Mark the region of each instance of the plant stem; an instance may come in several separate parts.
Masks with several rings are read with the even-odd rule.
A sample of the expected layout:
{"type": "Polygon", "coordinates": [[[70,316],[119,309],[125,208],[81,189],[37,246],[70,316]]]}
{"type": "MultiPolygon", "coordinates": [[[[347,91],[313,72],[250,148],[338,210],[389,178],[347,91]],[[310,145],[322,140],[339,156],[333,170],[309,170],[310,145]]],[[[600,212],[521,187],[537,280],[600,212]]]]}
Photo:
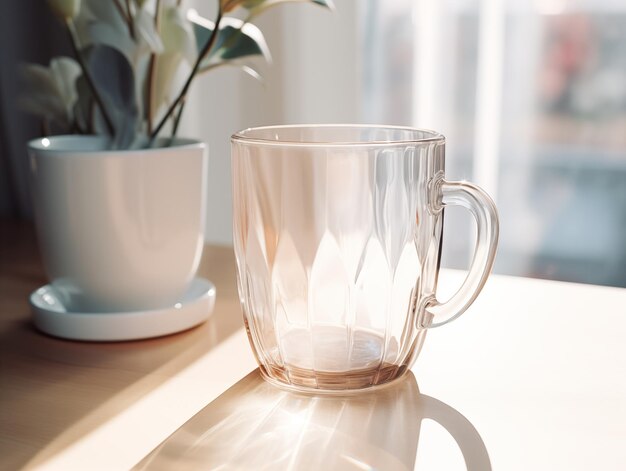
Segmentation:
{"type": "Polygon", "coordinates": [[[125,10],[121,4],[119,0],[113,0],[113,3],[115,7],[123,18],[125,22],[128,22],[128,18],[126,15],[125,10]]]}
{"type": "Polygon", "coordinates": [[[155,29],[159,32],[161,17],[161,10],[160,5],[161,1],[160,0],[156,0],[155,11],[154,23],[155,29]]]}
{"type": "Polygon", "coordinates": [[[218,7],[218,12],[215,23],[215,27],[207,42],[198,56],[193,68],[176,100],[172,103],[163,117],[155,129],[150,136],[150,141],[154,140],[166,122],[169,116],[186,96],[192,81],[199,69],[201,62],[211,49],[217,38],[222,15],[221,7],[218,7]]]}
{"type": "Polygon", "coordinates": [[[128,26],[130,35],[133,40],[135,39],[135,32],[133,18],[131,11],[131,9],[130,0],[126,0],[126,6],[128,22],[128,26]]]}
{"type": "Polygon", "coordinates": [[[129,32],[129,33],[133,38],[133,33],[132,18],[131,18],[126,14],[126,10],[122,4],[121,5],[120,0],[113,0],[112,2],[118,12],[124,21],[127,25],[129,32]]]}
{"type": "Polygon", "coordinates": [[[154,91],[154,81],[156,61],[156,55],[152,52],[149,60],[147,81],[146,102],[145,110],[146,110],[147,132],[150,136],[152,132],[152,106],[154,91]]]}
{"type": "Polygon", "coordinates": [[[68,30],[73,51],[85,77],[88,86],[94,99],[101,111],[108,131],[112,137],[114,134],[114,127],[111,119],[105,107],[102,99],[96,88],[89,70],[86,64],[79,48],[77,36],[72,19],[67,19],[66,23],[68,30]]]}
{"type": "Polygon", "coordinates": [[[172,140],[176,137],[179,125],[183,111],[184,108],[186,103],[186,98],[183,98],[178,109],[177,115],[176,115],[172,130],[171,137],[172,140]]]}
{"type": "MultiPolygon", "coordinates": [[[[151,135],[152,131],[152,103],[154,99],[155,77],[156,55],[153,51],[150,56],[147,80],[147,90],[146,94],[147,100],[145,108],[146,109],[147,131],[148,135],[151,135]]],[[[157,33],[159,32],[160,20],[160,0],[156,0],[154,23],[157,33]]]]}

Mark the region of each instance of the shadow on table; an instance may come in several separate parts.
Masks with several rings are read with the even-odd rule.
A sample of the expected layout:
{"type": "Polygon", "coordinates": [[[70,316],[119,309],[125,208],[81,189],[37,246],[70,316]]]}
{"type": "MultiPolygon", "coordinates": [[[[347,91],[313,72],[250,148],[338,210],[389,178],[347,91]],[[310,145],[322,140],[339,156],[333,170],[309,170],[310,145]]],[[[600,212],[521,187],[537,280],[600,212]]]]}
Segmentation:
{"type": "Polygon", "coordinates": [[[457,443],[463,455],[468,471],[491,471],[491,465],[486,448],[478,432],[466,418],[453,408],[438,400],[420,393],[414,376],[410,372],[395,385],[375,391],[352,396],[337,397],[300,395],[280,390],[263,381],[257,369],[244,378],[197,414],[166,440],[133,469],[135,470],[248,469],[263,470],[354,469],[414,470],[422,419],[431,419],[444,427],[457,443]]]}
{"type": "Polygon", "coordinates": [[[86,343],[56,339],[37,332],[31,324],[28,297],[31,291],[46,283],[31,224],[8,223],[0,222],[2,229],[0,233],[0,469],[15,469],[35,467],[42,465],[143,398],[148,393],[194,362],[242,327],[241,317],[232,314],[239,311],[236,293],[234,260],[230,249],[212,249],[205,252],[199,274],[217,282],[218,295],[214,314],[208,322],[189,331],[165,337],[135,342],[86,343]]]}

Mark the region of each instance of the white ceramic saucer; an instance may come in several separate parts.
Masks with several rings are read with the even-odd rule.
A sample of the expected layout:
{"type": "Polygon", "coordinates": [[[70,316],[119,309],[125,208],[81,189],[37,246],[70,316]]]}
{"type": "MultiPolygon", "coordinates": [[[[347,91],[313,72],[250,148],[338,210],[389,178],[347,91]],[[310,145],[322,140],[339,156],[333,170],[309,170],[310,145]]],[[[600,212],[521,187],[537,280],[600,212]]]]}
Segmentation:
{"type": "Polygon", "coordinates": [[[72,312],[63,304],[52,285],[46,285],[33,292],[29,297],[35,326],[41,331],[54,336],[68,339],[90,341],[120,341],[142,339],[167,335],[188,329],[207,320],[214,308],[216,293],[215,286],[209,280],[197,277],[193,280],[188,290],[176,304],[162,308],[144,311],[105,313],[72,312]]]}

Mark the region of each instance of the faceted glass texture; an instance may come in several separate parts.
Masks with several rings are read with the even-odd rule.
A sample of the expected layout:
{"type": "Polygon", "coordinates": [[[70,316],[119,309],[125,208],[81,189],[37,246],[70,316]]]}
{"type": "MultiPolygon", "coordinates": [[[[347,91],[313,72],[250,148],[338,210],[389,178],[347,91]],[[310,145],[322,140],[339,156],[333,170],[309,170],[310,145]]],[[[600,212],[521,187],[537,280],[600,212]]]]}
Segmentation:
{"type": "Polygon", "coordinates": [[[326,390],[358,389],[385,383],[403,374],[421,349],[430,315],[424,308],[435,295],[440,254],[442,226],[441,193],[436,183],[444,171],[444,138],[436,133],[403,128],[356,126],[298,126],[249,129],[233,136],[232,149],[234,218],[234,245],[237,261],[239,291],[250,342],[266,379],[299,389],[326,390]]]}

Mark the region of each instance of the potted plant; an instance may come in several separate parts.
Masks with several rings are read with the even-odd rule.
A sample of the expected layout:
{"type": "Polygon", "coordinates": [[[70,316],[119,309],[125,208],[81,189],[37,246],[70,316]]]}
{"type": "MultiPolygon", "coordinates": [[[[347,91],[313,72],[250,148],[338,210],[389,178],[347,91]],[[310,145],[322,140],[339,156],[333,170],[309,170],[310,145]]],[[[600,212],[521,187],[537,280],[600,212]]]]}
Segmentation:
{"type": "MultiPolygon", "coordinates": [[[[229,64],[259,78],[254,59],[269,60],[270,54],[262,33],[251,21],[267,9],[290,0],[218,0],[215,21],[208,20],[176,0],[48,0],[51,9],[65,25],[74,56],[53,58],[48,67],[29,63],[21,69],[25,91],[21,99],[22,108],[41,117],[44,137],[29,143],[36,226],[45,268],[52,282],[31,295],[36,325],[46,332],[65,337],[93,340],[114,340],[155,336],[182,330],[207,318],[216,291],[208,281],[195,278],[203,245],[207,159],[204,142],[176,137],[191,84],[203,73],[229,64]],[[243,11],[245,19],[228,16],[243,11]]],[[[331,9],[331,0],[306,0],[331,9]]]]}

